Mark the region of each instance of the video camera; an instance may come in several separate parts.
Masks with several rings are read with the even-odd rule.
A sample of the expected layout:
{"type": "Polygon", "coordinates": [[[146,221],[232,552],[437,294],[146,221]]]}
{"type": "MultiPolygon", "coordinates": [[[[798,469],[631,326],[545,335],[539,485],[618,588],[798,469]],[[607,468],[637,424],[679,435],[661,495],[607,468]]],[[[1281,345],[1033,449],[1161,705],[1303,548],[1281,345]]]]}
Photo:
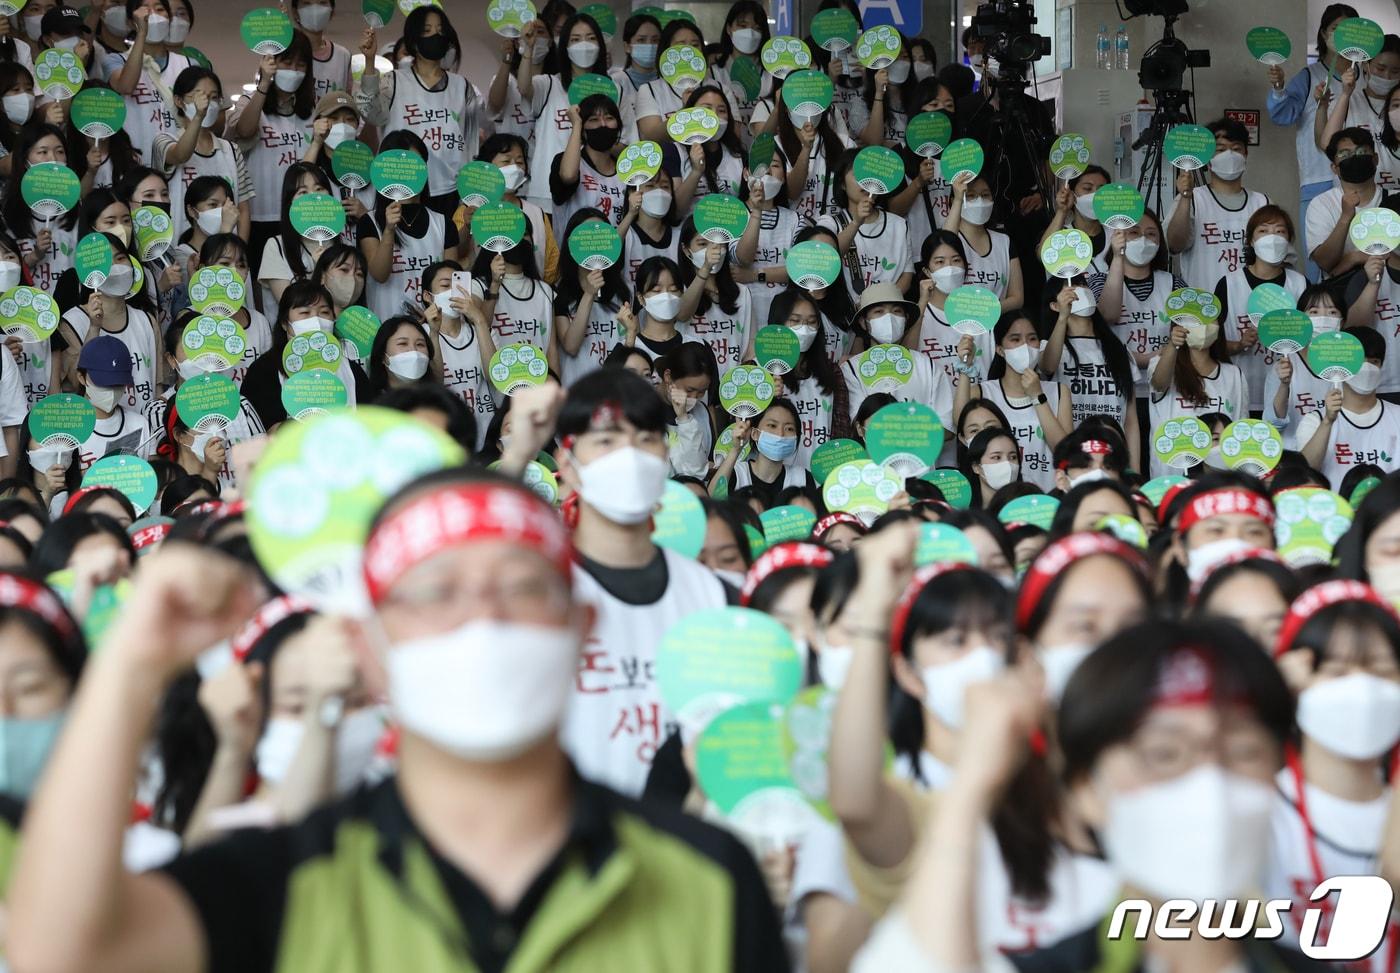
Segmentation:
{"type": "Polygon", "coordinates": [[[1037,20],[1029,0],[991,0],[980,4],[972,20],[975,35],[984,40],[986,58],[997,60],[1001,79],[1023,79],[1029,64],[1051,54],[1051,38],[1033,32],[1037,20]]]}
{"type": "Polygon", "coordinates": [[[1188,69],[1211,67],[1210,51],[1203,49],[1189,49],[1175,36],[1173,28],[1176,19],[1190,10],[1187,0],[1126,0],[1130,16],[1163,16],[1166,21],[1163,38],[1145,52],[1140,62],[1139,81],[1142,89],[1158,92],[1181,92],[1185,86],[1185,74],[1188,69]]]}

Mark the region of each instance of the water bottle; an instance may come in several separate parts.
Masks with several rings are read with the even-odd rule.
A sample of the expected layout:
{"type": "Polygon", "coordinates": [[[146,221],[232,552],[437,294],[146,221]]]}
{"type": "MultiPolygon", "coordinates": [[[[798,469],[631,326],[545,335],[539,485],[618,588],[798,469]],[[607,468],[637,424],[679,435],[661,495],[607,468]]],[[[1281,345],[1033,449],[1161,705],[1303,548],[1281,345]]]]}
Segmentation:
{"type": "Polygon", "coordinates": [[[1110,40],[1106,25],[1101,24],[1096,40],[1096,53],[1097,69],[1108,69],[1112,66],[1110,58],[1110,40]]]}
{"type": "Polygon", "coordinates": [[[1122,70],[1128,70],[1130,56],[1129,37],[1126,31],[1126,26],[1119,26],[1115,42],[1116,58],[1116,68],[1122,70]]]}

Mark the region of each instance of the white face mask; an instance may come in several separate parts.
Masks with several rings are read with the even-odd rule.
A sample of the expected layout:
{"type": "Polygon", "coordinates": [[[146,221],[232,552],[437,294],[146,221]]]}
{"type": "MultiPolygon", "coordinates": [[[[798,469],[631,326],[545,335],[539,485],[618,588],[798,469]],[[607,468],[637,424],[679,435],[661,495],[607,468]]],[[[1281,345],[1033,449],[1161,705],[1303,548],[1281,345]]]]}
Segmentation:
{"type": "Polygon", "coordinates": [[[668,460],[630,446],[609,452],[587,464],[575,463],[580,483],[580,495],[583,501],[613,523],[629,526],[643,523],[651,517],[664,491],[669,471],[668,460]]]}
{"type": "Polygon", "coordinates": [[[1371,362],[1365,362],[1361,367],[1356,375],[1346,381],[1346,385],[1355,392],[1362,395],[1368,395],[1375,392],[1381,382],[1381,371],[1378,365],[1371,362]]]}
{"type": "Polygon", "coordinates": [[[323,285],[331,296],[336,307],[343,308],[351,304],[359,295],[359,285],[353,276],[341,274],[326,275],[323,280],[323,285]]]}
{"type": "Polygon", "coordinates": [[[7,118],[16,125],[24,125],[32,115],[35,97],[32,92],[9,95],[4,95],[0,101],[3,105],[4,112],[7,118]]]}
{"type": "Polygon", "coordinates": [[[1388,117],[1392,130],[1396,131],[1400,131],[1400,108],[1389,110],[1388,117]]]}
{"type": "Polygon", "coordinates": [[[983,477],[994,491],[999,490],[1012,482],[1015,474],[1015,467],[1011,461],[1005,460],[999,462],[982,464],[982,473],[983,477]]]}
{"type": "Polygon", "coordinates": [[[712,573],[721,580],[737,591],[742,590],[746,577],[745,573],[724,569],[713,569],[712,573]]]}
{"type": "MultiPolygon", "coordinates": [[[[542,62],[548,54],[550,47],[548,40],[536,40],[530,54],[532,62],[537,64],[542,62]]],[[[517,49],[522,56],[524,55],[524,41],[517,41],[517,49]]]]}
{"type": "Polygon", "coordinates": [[[89,402],[100,412],[111,413],[117,404],[118,389],[101,387],[89,384],[85,388],[85,395],[89,402]]]}
{"type": "Polygon", "coordinates": [[[1075,287],[1075,298],[1071,306],[1071,315],[1083,317],[1091,317],[1097,305],[1092,291],[1085,287],[1075,287]]]}
{"type": "Polygon", "coordinates": [[[1231,149],[1214,155],[1210,162],[1210,169],[1218,177],[1224,180],[1232,181],[1241,177],[1246,169],[1246,156],[1231,149]]]}
{"type": "MultiPolygon", "coordinates": [[[[211,128],[216,124],[221,110],[221,104],[216,100],[210,102],[207,106],[201,124],[202,128],[211,128]]],[[[194,118],[197,112],[197,107],[191,100],[185,103],[183,111],[186,118],[194,118]]]]}
{"type": "Polygon", "coordinates": [[[1201,545],[1188,552],[1187,574],[1192,582],[1202,581],[1214,567],[1224,560],[1239,552],[1249,549],[1251,545],[1238,538],[1224,538],[1201,545]]]}
{"type": "Polygon", "coordinates": [[[72,36],[58,39],[53,43],[52,47],[59,50],[70,51],[74,50],[77,46],[80,40],[79,36],[72,36]]]}
{"type": "Polygon", "coordinates": [[[666,321],[673,320],[678,312],[680,305],[680,295],[668,292],[661,292],[644,297],[644,306],[649,315],[657,319],[666,321]]]}
{"type": "Polygon", "coordinates": [[[1108,820],[1101,835],[1109,862],[1126,882],[1155,898],[1184,898],[1196,901],[1229,899],[1256,890],[1268,852],[1274,788],[1207,764],[1171,780],[1113,796],[1108,805],[1108,820]]]}
{"type": "Polygon", "coordinates": [[[200,376],[206,374],[206,370],[200,367],[192,360],[186,359],[177,362],[177,370],[182,380],[189,380],[200,376]]]}
{"type": "Polygon", "coordinates": [[[767,174],[763,174],[759,179],[764,199],[769,200],[775,200],[783,185],[783,180],[777,177],[767,174]]]}
{"type": "Polygon", "coordinates": [[[1319,314],[1308,314],[1313,327],[1314,335],[1338,331],[1341,324],[1341,318],[1337,315],[1319,314]]]}
{"type": "Polygon", "coordinates": [[[1075,198],[1075,208],[1079,215],[1088,220],[1096,220],[1093,205],[1094,197],[1095,193],[1089,193],[1084,195],[1080,195],[1075,198]]]}
{"type": "Polygon", "coordinates": [[[810,123],[814,126],[819,124],[822,115],[821,111],[815,114],[798,113],[788,110],[788,118],[794,129],[800,130],[810,123]]]}
{"type": "Polygon", "coordinates": [[[304,29],[314,32],[322,31],[327,25],[332,15],[333,9],[330,5],[315,4],[313,5],[304,5],[297,9],[297,17],[304,29]]]}
{"type": "Polygon", "coordinates": [[[334,326],[334,321],[316,316],[289,322],[292,334],[296,336],[313,333],[318,330],[331,333],[334,326]]]}
{"type": "Polygon", "coordinates": [[[731,40],[735,49],[744,54],[751,54],[758,50],[762,42],[762,36],[759,31],[751,28],[740,28],[731,33],[731,40]]]}
{"type": "Polygon", "coordinates": [[[965,198],[963,204],[961,212],[961,217],[972,225],[981,226],[986,224],[990,218],[994,207],[994,201],[985,198],[969,199],[965,198]]]}
{"type": "Polygon", "coordinates": [[[694,268],[699,269],[705,267],[707,262],[707,247],[702,247],[701,249],[690,252],[690,260],[694,268]]]}
{"type": "Polygon", "coordinates": [[[325,144],[328,149],[334,150],[344,142],[355,139],[358,134],[357,126],[348,123],[340,122],[332,125],[329,130],[325,139],[325,144]]]}
{"type": "Polygon", "coordinates": [[[54,466],[60,466],[66,470],[71,460],[73,449],[57,448],[46,448],[27,451],[31,469],[41,474],[54,466]]]}
{"type": "Polygon", "coordinates": [[[673,196],[669,191],[662,189],[654,189],[643,192],[641,206],[644,213],[656,218],[663,218],[669,213],[672,203],[673,196]]]}
{"type": "Polygon", "coordinates": [[[1136,266],[1142,267],[1150,265],[1159,250],[1159,244],[1151,239],[1143,237],[1139,237],[1128,241],[1125,247],[1125,256],[1128,261],[1136,266]]]}
{"type": "Polygon", "coordinates": [[[297,91],[306,77],[306,72],[290,69],[277,69],[274,78],[274,84],[282,93],[291,93],[297,91]]]}
{"type": "Polygon", "coordinates": [[[1267,263],[1274,264],[1281,264],[1288,254],[1289,243],[1286,237],[1278,234],[1267,234],[1256,239],[1252,245],[1257,258],[1267,263]]]}
{"type": "Polygon", "coordinates": [[[872,339],[879,344],[891,344],[897,342],[905,333],[907,326],[906,318],[901,314],[887,312],[870,318],[868,322],[868,326],[872,339]]]}
{"type": "Polygon", "coordinates": [[[453,295],[450,290],[445,290],[433,295],[434,302],[444,317],[459,319],[461,315],[456,308],[452,306],[451,301],[453,295]]]}
{"type": "Polygon", "coordinates": [[[1355,760],[1374,760],[1390,750],[1400,739],[1400,685],[1364,672],[1356,672],[1346,676],[1317,683],[1303,691],[1298,698],[1297,722],[1303,733],[1328,750],[1340,756],[1355,760]]]}
{"type": "Polygon", "coordinates": [[[1100,468],[1096,468],[1084,472],[1077,476],[1068,476],[1071,489],[1080,485],[1109,479],[1104,469],[1100,468]]]}
{"type": "Polygon", "coordinates": [[[967,273],[964,268],[950,265],[941,267],[933,271],[930,276],[938,290],[945,294],[949,294],[963,284],[967,273]]]}
{"type": "Polygon", "coordinates": [[[389,371],[400,378],[411,381],[415,381],[423,377],[427,370],[430,360],[429,356],[419,351],[407,351],[388,356],[386,360],[386,365],[389,371]]]}
{"type": "Polygon", "coordinates": [[[934,75],[934,65],[926,61],[918,61],[913,63],[912,68],[913,74],[916,80],[926,80],[934,75]]]}
{"type": "Polygon", "coordinates": [[[1397,84],[1395,80],[1384,79],[1374,75],[1369,75],[1367,79],[1367,87],[1371,94],[1382,97],[1386,96],[1397,84]]]}
{"type": "Polygon", "coordinates": [[[514,758],[556,731],[571,698],[579,646],[578,634],[570,630],[481,619],[471,621],[450,632],[404,642],[387,650],[386,659],[391,707],[402,727],[465,760],[497,762],[514,758]]]}
{"type": "Polygon", "coordinates": [[[21,280],[21,268],[19,263],[12,261],[0,261],[0,293],[6,292],[19,284],[21,280]]]}
{"type": "Polygon", "coordinates": [[[1400,563],[1394,562],[1388,562],[1367,567],[1367,572],[1371,586],[1393,605],[1400,605],[1400,563]]]}
{"type": "Polygon", "coordinates": [[[1057,705],[1060,701],[1071,676],[1080,664],[1093,650],[1092,646],[1084,644],[1066,644],[1041,649],[1036,655],[1044,672],[1047,698],[1057,705]]]}
{"type": "Polygon", "coordinates": [[[901,59],[893,62],[886,68],[889,83],[898,85],[904,83],[908,79],[911,69],[910,61],[901,59]]]}
{"type": "Polygon", "coordinates": [[[126,11],[123,5],[117,4],[107,8],[103,14],[103,22],[107,29],[115,34],[125,36],[129,29],[129,22],[126,11]]]}
{"type": "Polygon", "coordinates": [[[189,21],[181,18],[176,18],[171,21],[167,37],[167,42],[173,44],[183,44],[187,39],[191,29],[191,25],[189,21]]]}
{"type": "Polygon", "coordinates": [[[1189,348],[1203,350],[1212,346],[1218,337],[1220,329],[1218,323],[1210,323],[1205,325],[1187,328],[1186,343],[1189,348]]]}
{"type": "Polygon", "coordinates": [[[599,46],[591,42],[579,42],[566,46],[566,52],[573,65],[582,68],[586,68],[592,66],[598,58],[599,46]]]}
{"type": "Polygon", "coordinates": [[[835,691],[843,686],[853,659],[854,650],[847,646],[828,646],[817,653],[817,665],[818,675],[823,685],[835,691]]]}
{"type": "Polygon", "coordinates": [[[222,207],[199,211],[195,220],[198,227],[207,237],[221,233],[223,216],[222,207]]]}
{"type": "Polygon", "coordinates": [[[925,689],[924,707],[947,727],[956,730],[962,727],[964,720],[964,699],[968,686],[993,679],[1004,670],[1003,655],[989,646],[983,645],[970,650],[954,661],[924,668],[921,674],[925,689]]]}
{"type": "Polygon", "coordinates": [[[797,325],[790,328],[798,340],[800,352],[805,352],[809,350],[814,342],[818,330],[815,326],[809,325],[797,325]]]}
{"type": "Polygon", "coordinates": [[[1003,354],[1008,367],[1019,374],[1030,370],[1038,363],[1041,349],[1038,345],[1023,344],[1004,350],[1003,354]]]}
{"type": "Polygon", "coordinates": [[[500,168],[505,184],[506,190],[512,192],[520,188],[527,178],[527,172],[523,167],[513,164],[508,164],[500,168]]]}
{"type": "Polygon", "coordinates": [[[128,265],[114,264],[110,269],[105,280],[99,285],[98,290],[106,296],[124,298],[130,292],[134,278],[133,269],[128,265]]]}
{"type": "Polygon", "coordinates": [[[164,43],[168,38],[170,20],[165,15],[152,13],[147,20],[146,40],[150,43],[164,43]]]}
{"type": "Polygon", "coordinates": [[[29,39],[34,41],[38,41],[42,35],[42,14],[28,14],[21,17],[25,33],[29,39]]]}

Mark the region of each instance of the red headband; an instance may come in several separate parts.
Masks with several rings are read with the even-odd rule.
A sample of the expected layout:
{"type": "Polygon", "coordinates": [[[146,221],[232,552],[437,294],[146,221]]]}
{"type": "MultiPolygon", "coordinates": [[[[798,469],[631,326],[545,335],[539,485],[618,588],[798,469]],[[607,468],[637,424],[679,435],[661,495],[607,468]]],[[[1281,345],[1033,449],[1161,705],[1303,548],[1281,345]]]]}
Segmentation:
{"type": "Polygon", "coordinates": [[[836,526],[841,524],[845,524],[853,527],[863,535],[866,530],[864,523],[855,515],[845,512],[831,513],[817,521],[812,528],[811,538],[819,539],[836,526]]]}
{"type": "Polygon", "coordinates": [[[139,552],[164,540],[171,530],[173,525],[168,523],[156,523],[141,528],[130,535],[133,547],[139,552]]]}
{"type": "Polygon", "coordinates": [[[1081,452],[1091,455],[1108,455],[1112,453],[1112,447],[1106,441],[1092,440],[1085,440],[1081,445],[1081,452]]]}
{"type": "Polygon", "coordinates": [[[231,648],[234,659],[239,662],[243,662],[256,643],[274,626],[283,620],[294,615],[314,612],[314,605],[297,595],[289,594],[274,599],[264,604],[233,638],[231,648]]]}
{"type": "Polygon", "coordinates": [[[801,567],[821,568],[831,563],[834,556],[828,549],[815,544],[799,542],[786,542],[771,548],[758,558],[748,570],[740,594],[740,606],[748,606],[754,592],[760,584],[776,572],[790,568],[801,567]]]}
{"type": "Polygon", "coordinates": [[[1173,500],[1190,485],[1189,482],[1174,484],[1164,492],[1156,510],[1156,515],[1160,526],[1166,526],[1166,512],[1173,500]]]}
{"type": "Polygon", "coordinates": [[[0,572],[0,606],[19,609],[35,615],[56,631],[64,641],[71,642],[79,639],[77,626],[73,618],[57,595],[46,586],[29,578],[6,572],[0,572]]]}
{"type": "Polygon", "coordinates": [[[1296,598],[1290,606],[1281,625],[1275,648],[1275,657],[1281,655],[1293,648],[1293,643],[1305,625],[1321,610],[1342,602],[1357,602],[1375,605],[1394,618],[1396,613],[1393,607],[1387,602],[1368,584],[1356,580],[1342,579],[1324,582],[1309,589],[1296,598]]]}
{"type": "Polygon", "coordinates": [[[1271,526],[1274,522],[1274,510],[1270,500],[1252,491],[1239,488],[1223,488],[1202,493],[1192,498],[1180,515],[1177,527],[1178,534],[1184,535],[1198,522],[1212,517],[1224,515],[1244,515],[1258,519],[1271,526]]]}
{"type": "Polygon", "coordinates": [[[1215,664],[1212,656],[1203,649],[1196,646],[1183,646],[1175,651],[1163,662],[1155,692],[1154,706],[1200,705],[1213,702],[1216,698],[1215,664]]]}
{"type": "Polygon", "coordinates": [[[476,540],[504,540],[536,550],[550,560],[567,581],[571,577],[572,550],[567,530],[552,508],[522,488],[478,481],[430,491],[403,506],[378,525],[368,537],[364,551],[364,576],[370,600],[377,603],[394,583],[412,567],[447,548],[476,540]]]}
{"type": "Polygon", "coordinates": [[[1019,631],[1026,632],[1031,617],[1049,586],[1061,573],[1080,560],[1094,555],[1109,554],[1120,559],[1139,575],[1146,577],[1148,573],[1147,565],[1140,552],[1111,534],[1100,532],[1083,532],[1069,535],[1049,545],[1039,553],[1028,569],[1020,587],[1016,611],[1016,623],[1019,631]]]}
{"type": "Polygon", "coordinates": [[[1194,603],[1205,584],[1215,573],[1224,568],[1242,563],[1249,560],[1260,560],[1286,566],[1284,561],[1272,550],[1261,548],[1250,548],[1233,552],[1210,566],[1198,581],[1192,584],[1189,595],[1190,601],[1194,603]]]}
{"type": "Polygon", "coordinates": [[[924,566],[914,573],[896,605],[892,620],[890,636],[890,650],[892,655],[899,655],[900,647],[913,605],[924,588],[935,579],[947,573],[962,570],[971,570],[972,566],[962,562],[939,562],[924,566]]]}
{"type": "Polygon", "coordinates": [[[86,496],[101,491],[109,489],[108,487],[99,485],[92,485],[90,486],[81,487],[77,490],[73,491],[63,508],[63,515],[69,514],[78,502],[86,496]]]}

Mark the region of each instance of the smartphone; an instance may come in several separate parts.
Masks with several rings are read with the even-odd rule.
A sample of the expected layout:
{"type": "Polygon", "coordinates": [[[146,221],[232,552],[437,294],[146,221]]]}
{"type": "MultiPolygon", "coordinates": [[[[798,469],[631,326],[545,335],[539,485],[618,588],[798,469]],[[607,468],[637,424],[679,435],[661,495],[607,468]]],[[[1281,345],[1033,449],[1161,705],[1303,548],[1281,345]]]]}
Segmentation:
{"type": "Polygon", "coordinates": [[[466,298],[472,295],[471,287],[472,281],[472,274],[467,271],[453,271],[451,277],[450,290],[452,294],[466,298]]]}

